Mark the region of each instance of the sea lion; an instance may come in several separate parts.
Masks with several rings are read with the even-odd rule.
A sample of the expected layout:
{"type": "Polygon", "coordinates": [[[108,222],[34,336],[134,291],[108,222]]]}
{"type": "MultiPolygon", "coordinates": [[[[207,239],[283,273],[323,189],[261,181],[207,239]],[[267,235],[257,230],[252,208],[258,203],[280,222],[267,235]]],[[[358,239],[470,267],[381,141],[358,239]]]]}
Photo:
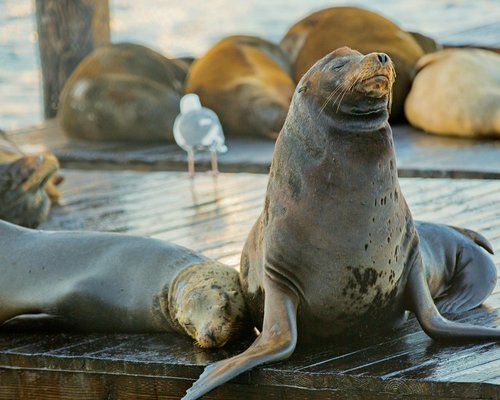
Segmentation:
{"type": "Polygon", "coordinates": [[[286,56],[277,45],[254,36],[232,36],[223,39],[214,45],[205,55],[194,61],[187,76],[185,87],[185,93],[195,92],[200,98],[202,105],[216,111],[226,134],[230,136],[258,136],[275,139],[282,127],[295,86],[291,76],[291,67],[286,56]]]}
{"type": "Polygon", "coordinates": [[[0,323],[10,324],[17,318],[23,318],[25,324],[31,315],[38,324],[44,318],[52,325],[56,324],[68,329],[86,332],[177,332],[188,334],[203,348],[220,347],[238,335],[246,325],[246,310],[236,270],[200,255],[183,247],[153,239],[101,232],[47,232],[31,230],[0,221],[0,305],[0,323]]]}
{"type": "Polygon", "coordinates": [[[59,168],[58,159],[49,152],[31,155],[26,155],[13,143],[7,137],[4,133],[0,132],[0,218],[17,224],[29,227],[36,227],[46,219],[50,210],[51,204],[59,201],[60,194],[56,186],[62,181],[62,177],[56,174],[59,168]]]}
{"type": "Polygon", "coordinates": [[[451,300],[458,302],[458,310],[468,309],[482,302],[495,285],[496,267],[480,246],[490,249],[487,241],[475,232],[425,223],[416,227],[399,185],[391,130],[388,121],[388,105],[395,71],[389,57],[383,53],[363,54],[345,47],[333,52],[316,63],[302,78],[293,97],[289,113],[276,144],[262,213],[250,232],[242,253],[240,278],[247,304],[261,332],[253,344],[242,354],[209,365],[184,398],[195,399],[237,375],[260,364],[287,358],[293,353],[297,343],[330,342],[341,333],[370,335],[375,331],[384,331],[398,327],[406,320],[408,310],[413,311],[426,333],[436,340],[453,340],[500,339],[500,330],[452,322],[441,316],[432,298],[437,297],[443,309],[454,309],[451,300]]]}
{"type": "Polygon", "coordinates": [[[127,141],[142,142],[173,141],[173,123],[179,111],[179,102],[184,81],[189,66],[181,60],[171,60],[145,46],[129,43],[120,43],[100,47],[95,50],[82,61],[68,79],[62,90],[58,113],[58,118],[64,132],[71,137],[84,139],[106,141],[127,141]]]}
{"type": "Polygon", "coordinates": [[[412,36],[420,46],[425,54],[427,54],[442,50],[443,48],[442,44],[436,41],[436,40],[429,36],[423,34],[419,32],[415,32],[409,31],[408,33],[412,35],[412,36]]]}
{"type": "Polygon", "coordinates": [[[405,104],[406,117],[411,124],[430,133],[474,138],[485,137],[500,137],[500,55],[490,51],[478,49],[447,49],[442,51],[426,55],[419,60],[416,66],[418,71],[405,104]]]}
{"type": "Polygon", "coordinates": [[[318,11],[304,18],[292,26],[281,41],[280,45],[290,57],[292,62],[296,81],[298,82],[302,76],[316,61],[337,48],[343,46],[348,46],[356,49],[363,53],[376,52],[384,52],[390,56],[395,66],[397,77],[394,85],[391,118],[396,119],[404,116],[403,112],[404,100],[410,88],[415,62],[425,54],[415,39],[407,32],[388,19],[376,13],[357,7],[333,7],[318,11]]]}

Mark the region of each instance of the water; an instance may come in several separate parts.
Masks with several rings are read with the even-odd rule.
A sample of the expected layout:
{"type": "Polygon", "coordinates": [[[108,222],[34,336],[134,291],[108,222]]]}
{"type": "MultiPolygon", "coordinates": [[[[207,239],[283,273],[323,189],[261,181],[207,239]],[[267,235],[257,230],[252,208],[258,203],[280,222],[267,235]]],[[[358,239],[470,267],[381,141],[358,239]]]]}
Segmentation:
{"type": "MultiPolygon", "coordinates": [[[[278,42],[291,24],[311,12],[325,7],[347,3],[339,0],[247,0],[243,1],[227,0],[110,0],[112,41],[130,41],[143,44],[167,55],[200,55],[218,39],[231,34],[253,34],[278,42]]],[[[34,1],[22,0],[0,0],[0,129],[9,130],[33,124],[42,121],[41,89],[36,29],[34,13],[34,1]]],[[[450,32],[500,21],[500,0],[365,0],[350,3],[377,11],[392,19],[407,30],[417,30],[438,38],[450,32]]]]}

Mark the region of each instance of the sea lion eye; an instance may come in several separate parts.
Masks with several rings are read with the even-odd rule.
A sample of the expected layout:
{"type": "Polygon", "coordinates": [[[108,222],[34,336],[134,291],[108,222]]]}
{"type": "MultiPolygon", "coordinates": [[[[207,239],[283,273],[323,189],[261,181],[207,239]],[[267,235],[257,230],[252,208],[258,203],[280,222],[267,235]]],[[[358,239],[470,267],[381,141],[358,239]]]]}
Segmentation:
{"type": "Polygon", "coordinates": [[[341,69],[347,64],[344,62],[336,64],[332,68],[332,70],[337,71],[341,69]]]}

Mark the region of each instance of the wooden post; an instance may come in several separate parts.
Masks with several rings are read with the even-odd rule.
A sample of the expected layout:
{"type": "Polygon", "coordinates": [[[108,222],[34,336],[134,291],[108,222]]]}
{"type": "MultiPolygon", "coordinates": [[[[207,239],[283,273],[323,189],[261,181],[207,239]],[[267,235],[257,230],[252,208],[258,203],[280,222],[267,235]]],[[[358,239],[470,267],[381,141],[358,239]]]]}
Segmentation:
{"type": "Polygon", "coordinates": [[[45,118],[53,118],[57,112],[60,93],[66,80],[82,59],[97,47],[110,42],[109,13],[109,0],[36,0],[36,14],[43,85],[44,111],[45,118]]]}

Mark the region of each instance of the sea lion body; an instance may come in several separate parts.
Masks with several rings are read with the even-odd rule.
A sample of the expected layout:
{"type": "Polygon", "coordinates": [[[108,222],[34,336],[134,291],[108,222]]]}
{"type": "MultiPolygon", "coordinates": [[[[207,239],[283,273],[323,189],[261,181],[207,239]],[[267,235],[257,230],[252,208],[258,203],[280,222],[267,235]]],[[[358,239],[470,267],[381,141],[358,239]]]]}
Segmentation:
{"type": "MultiPolygon", "coordinates": [[[[398,184],[392,147],[387,147],[390,140],[390,128],[386,125],[376,133],[377,137],[373,139],[373,132],[332,132],[326,123],[321,135],[317,131],[314,136],[335,135],[335,140],[306,145],[304,141],[312,142],[307,130],[301,130],[296,121],[288,119],[277,143],[267,192],[264,212],[249,238],[242,255],[242,286],[254,315],[258,312],[255,308],[256,302],[262,320],[263,299],[262,276],[270,273],[274,279],[293,283],[300,298],[298,317],[299,340],[314,340],[317,336],[332,337],[361,322],[370,328],[376,320],[388,320],[380,326],[396,327],[405,316],[402,298],[405,283],[404,266],[414,247],[413,238],[415,234],[410,215],[398,184]],[[261,299],[258,303],[252,299],[260,294],[261,299]],[[342,135],[349,135],[348,139],[342,141],[342,135]]],[[[291,113],[296,115],[300,106],[292,104],[291,113]]],[[[317,129],[323,129],[320,122],[317,129]]]]}
{"type": "Polygon", "coordinates": [[[399,186],[388,110],[395,69],[385,53],[371,53],[365,56],[344,46],[322,58],[303,76],[294,95],[287,118],[276,144],[263,211],[250,233],[242,253],[240,279],[247,303],[261,332],[253,344],[241,354],[209,365],[184,398],[196,399],[235,376],[260,364],[287,359],[299,344],[330,342],[341,334],[348,334],[349,338],[387,331],[398,326],[405,320],[407,311],[413,311],[425,332],[435,340],[500,340],[500,329],[457,323],[443,317],[436,306],[433,295],[443,310],[466,310],[480,304],[491,292],[496,282],[496,267],[480,246],[491,251],[491,247],[481,235],[465,229],[426,223],[415,224],[399,186]]]}
{"type": "Polygon", "coordinates": [[[184,89],[186,93],[192,92],[199,95],[202,105],[216,111],[226,133],[230,136],[258,136],[275,139],[282,127],[295,86],[291,76],[291,68],[287,57],[277,45],[254,36],[230,36],[216,43],[205,55],[194,61],[190,69],[184,89]]]}
{"type": "Polygon", "coordinates": [[[203,347],[219,347],[235,336],[243,320],[245,309],[236,271],[180,246],[151,239],[117,234],[90,232],[48,232],[28,230],[0,221],[0,286],[0,324],[16,317],[44,314],[53,326],[55,320],[63,326],[74,330],[88,332],[175,332],[188,333],[203,347]]]}
{"type": "Polygon", "coordinates": [[[397,77],[393,90],[393,100],[391,114],[392,119],[404,117],[403,111],[404,101],[410,89],[415,62],[425,53],[411,34],[403,30],[390,20],[374,12],[356,7],[330,7],[316,12],[300,20],[290,28],[281,41],[280,45],[291,58],[296,82],[298,82],[304,73],[318,60],[340,46],[348,46],[365,54],[372,52],[383,52],[389,55],[394,63],[397,77]]]}
{"type": "Polygon", "coordinates": [[[172,60],[146,47],[130,43],[120,43],[100,47],[95,50],[81,62],[65,83],[59,105],[58,118],[64,132],[71,137],[90,140],[144,142],[173,141],[173,123],[179,111],[179,101],[188,66],[180,60],[172,60]]]}
{"type": "Polygon", "coordinates": [[[0,132],[0,218],[18,224],[29,227],[36,227],[47,218],[52,203],[57,203],[60,195],[56,185],[63,179],[55,173],[59,168],[58,161],[55,156],[48,152],[30,155],[26,155],[0,132]]]}
{"type": "Polygon", "coordinates": [[[442,51],[426,55],[420,59],[416,65],[417,73],[405,103],[405,114],[411,124],[430,133],[473,138],[488,137],[500,137],[500,55],[490,51],[478,49],[447,49],[442,51]]]}

